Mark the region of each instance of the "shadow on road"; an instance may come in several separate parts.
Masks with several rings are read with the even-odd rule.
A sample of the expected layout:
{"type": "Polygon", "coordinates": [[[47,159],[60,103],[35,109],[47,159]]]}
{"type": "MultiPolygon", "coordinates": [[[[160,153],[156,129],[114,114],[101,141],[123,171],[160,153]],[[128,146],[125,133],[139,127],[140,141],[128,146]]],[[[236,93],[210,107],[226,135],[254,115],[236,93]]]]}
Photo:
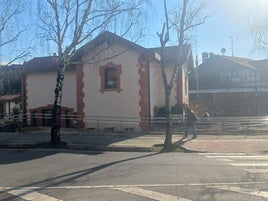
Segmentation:
{"type": "MultiPolygon", "coordinates": [[[[60,175],[61,176],[57,176],[45,179],[40,181],[27,184],[23,186],[20,186],[19,188],[24,187],[33,187],[43,186],[34,190],[40,190],[44,189],[49,186],[60,186],[61,184],[72,183],[78,179],[96,172],[111,166],[125,162],[129,161],[136,160],[149,157],[160,154],[161,153],[152,153],[150,154],[145,155],[129,158],[112,162],[104,164],[94,167],[82,170],[69,173],[60,175]]],[[[22,196],[27,194],[27,192],[23,192],[18,196],[22,196]]],[[[14,189],[10,189],[10,190],[14,190],[18,187],[14,187],[14,189]]]]}
{"type": "Polygon", "coordinates": [[[86,175],[88,175],[103,169],[108,167],[111,166],[121,163],[134,160],[145,158],[160,154],[161,153],[153,153],[149,154],[135,157],[112,162],[104,164],[94,167],[87,169],[74,172],[66,174],[61,175],[56,177],[49,178],[38,182],[32,183],[25,186],[34,186],[38,184],[40,185],[41,184],[47,182],[52,182],[52,183],[48,184],[51,186],[56,186],[67,182],[71,182],[86,175]],[[53,180],[55,182],[53,183],[53,180]]]}
{"type": "Polygon", "coordinates": [[[194,138],[185,138],[183,137],[176,142],[173,144],[179,146],[181,150],[182,149],[184,152],[188,153],[186,152],[190,153],[188,152],[192,153],[196,152],[200,152],[201,151],[196,151],[187,149],[183,147],[184,144],[190,141],[196,139],[194,138]]]}
{"type": "MultiPolygon", "coordinates": [[[[0,164],[7,164],[18,163],[33,160],[40,158],[46,157],[52,155],[60,153],[70,153],[75,154],[73,153],[78,153],[78,151],[70,150],[38,150],[38,151],[33,149],[29,150],[25,149],[21,149],[7,150],[3,149],[0,153],[0,164]]],[[[82,154],[87,154],[94,155],[101,154],[104,152],[98,151],[79,151],[79,154],[84,153],[82,154]]]]}

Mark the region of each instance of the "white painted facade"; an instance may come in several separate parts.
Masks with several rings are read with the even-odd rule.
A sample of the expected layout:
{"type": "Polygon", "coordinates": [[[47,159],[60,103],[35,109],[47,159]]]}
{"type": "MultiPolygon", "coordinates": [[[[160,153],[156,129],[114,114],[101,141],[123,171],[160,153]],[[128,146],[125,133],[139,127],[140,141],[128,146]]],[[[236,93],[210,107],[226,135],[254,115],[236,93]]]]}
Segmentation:
{"type": "Polygon", "coordinates": [[[184,84],[181,85],[182,89],[182,103],[185,104],[189,104],[189,90],[188,75],[188,67],[184,65],[183,66],[181,70],[182,79],[182,83],[184,84]]]}
{"type": "MultiPolygon", "coordinates": [[[[31,73],[27,74],[26,80],[26,84],[27,90],[26,89],[27,105],[27,110],[28,110],[53,104],[54,100],[54,88],[55,90],[57,72],[45,72],[43,73],[31,73]]],[[[62,106],[72,108],[76,111],[77,104],[76,101],[76,76],[75,72],[65,72],[65,78],[64,82],[63,91],[62,106]]]]}
{"type": "Polygon", "coordinates": [[[84,103],[85,105],[84,110],[85,116],[102,116],[125,117],[139,117],[140,108],[139,103],[140,96],[139,95],[139,76],[138,72],[139,68],[139,62],[138,64],[139,55],[134,50],[129,49],[122,54],[114,58],[108,60],[104,60],[104,58],[108,58],[113,56],[115,54],[114,49],[124,51],[126,48],[117,44],[116,47],[112,47],[104,52],[103,53],[103,57],[99,56],[100,62],[92,64],[84,64],[84,103]],[[120,78],[120,87],[122,91],[119,92],[115,91],[104,91],[103,93],[100,91],[101,87],[101,77],[99,71],[100,67],[110,62],[117,65],[121,65],[122,71],[120,78]]]}
{"type": "MultiPolygon", "coordinates": [[[[86,119],[90,117],[105,117],[136,118],[137,122],[142,122],[141,118],[154,117],[154,107],[157,106],[159,108],[165,106],[165,93],[162,79],[160,63],[148,53],[145,48],[133,46],[128,43],[117,43],[107,45],[104,40],[92,50],[84,51],[77,63],[76,69],[65,72],[63,89],[62,106],[71,109],[80,116],[86,119]],[[101,80],[100,67],[107,65],[108,62],[121,67],[120,82],[120,90],[103,90],[101,80]],[[145,83],[146,86],[141,86],[140,83],[145,83]],[[148,85],[148,96],[147,93],[147,83],[148,85]],[[144,57],[144,61],[139,60],[144,57]],[[147,60],[148,66],[146,64],[147,60]]],[[[34,73],[30,71],[25,75],[25,82],[26,112],[38,108],[46,107],[53,104],[54,100],[54,91],[56,83],[57,72],[39,72],[35,69],[34,73]]],[[[171,94],[171,106],[177,105],[177,82],[175,82],[171,94]]],[[[183,97],[182,103],[188,103],[188,92],[184,87],[188,88],[188,84],[182,87],[183,97]]],[[[178,85],[187,83],[187,70],[182,69],[182,83],[178,85]]],[[[168,80],[170,80],[173,70],[170,66],[166,70],[168,80]]],[[[83,120],[83,126],[91,128],[89,120],[83,120]]]]}
{"type": "MultiPolygon", "coordinates": [[[[161,68],[160,63],[158,63],[155,61],[151,61],[150,64],[150,90],[150,111],[152,118],[154,115],[154,107],[157,106],[158,108],[161,107],[165,106],[165,93],[163,81],[161,72],[161,68]]],[[[177,104],[176,95],[176,82],[175,82],[172,90],[170,99],[171,103],[171,106],[175,106],[177,104]]],[[[170,82],[171,76],[173,71],[174,70],[170,67],[165,70],[168,81],[169,82],[170,82]]],[[[184,98],[184,103],[188,103],[188,99],[184,98]]]]}
{"type": "Polygon", "coordinates": [[[161,69],[160,64],[155,61],[154,61],[150,62],[149,76],[150,78],[150,116],[153,117],[154,115],[154,107],[156,106],[160,107],[164,106],[165,102],[164,89],[164,87],[161,74],[161,69]]]}

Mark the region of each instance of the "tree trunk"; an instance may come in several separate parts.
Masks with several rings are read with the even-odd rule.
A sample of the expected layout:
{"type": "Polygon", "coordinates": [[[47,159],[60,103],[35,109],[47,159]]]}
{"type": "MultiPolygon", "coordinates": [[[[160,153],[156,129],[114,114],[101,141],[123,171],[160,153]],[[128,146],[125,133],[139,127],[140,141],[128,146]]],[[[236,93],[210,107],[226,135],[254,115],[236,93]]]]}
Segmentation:
{"type": "Polygon", "coordinates": [[[171,112],[170,95],[171,94],[170,89],[166,89],[165,96],[165,102],[166,118],[166,133],[164,147],[167,148],[172,144],[172,123],[171,112]]]}
{"type": "Polygon", "coordinates": [[[60,142],[61,141],[60,136],[61,118],[61,107],[62,91],[63,87],[64,75],[65,63],[61,61],[57,76],[57,81],[55,91],[55,98],[53,106],[52,116],[51,129],[51,143],[53,146],[57,146],[60,142]]]}

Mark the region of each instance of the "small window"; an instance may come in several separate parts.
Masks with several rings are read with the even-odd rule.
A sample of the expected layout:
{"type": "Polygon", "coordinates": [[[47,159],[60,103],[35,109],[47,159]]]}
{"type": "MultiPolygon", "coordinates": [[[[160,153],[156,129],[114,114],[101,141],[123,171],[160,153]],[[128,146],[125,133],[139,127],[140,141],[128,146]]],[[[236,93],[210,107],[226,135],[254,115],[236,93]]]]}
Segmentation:
{"type": "Polygon", "coordinates": [[[105,88],[108,89],[117,89],[118,82],[117,81],[117,68],[113,67],[107,67],[105,70],[105,88]]]}
{"type": "Polygon", "coordinates": [[[105,65],[100,67],[101,85],[101,89],[99,90],[103,93],[106,91],[117,91],[119,94],[122,90],[120,87],[120,81],[121,69],[121,65],[117,65],[110,62],[109,63],[105,65]]]}

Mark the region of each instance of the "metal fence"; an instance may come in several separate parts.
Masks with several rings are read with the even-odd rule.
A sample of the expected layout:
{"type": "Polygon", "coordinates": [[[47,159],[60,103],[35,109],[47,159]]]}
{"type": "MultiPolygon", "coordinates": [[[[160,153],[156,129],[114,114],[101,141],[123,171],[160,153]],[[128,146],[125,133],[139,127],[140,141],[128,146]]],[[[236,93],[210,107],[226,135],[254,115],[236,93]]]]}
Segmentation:
{"type": "MultiPolygon", "coordinates": [[[[253,117],[200,117],[196,123],[196,131],[200,134],[268,134],[268,116],[255,116],[253,117]]],[[[172,122],[173,124],[173,131],[176,133],[182,133],[185,127],[185,119],[182,117],[175,117],[172,122]]],[[[159,118],[156,122],[154,119],[151,128],[151,132],[164,132],[166,123],[165,119],[159,118]]]]}
{"type": "MultiPolygon", "coordinates": [[[[154,118],[144,119],[133,117],[96,116],[89,116],[83,117],[76,115],[67,115],[69,116],[62,115],[62,122],[65,122],[65,126],[69,128],[79,128],[78,122],[83,119],[84,125],[83,129],[89,131],[128,132],[143,132],[155,134],[165,132],[166,122],[165,118],[160,117],[154,118]],[[141,124],[144,123],[148,125],[148,130],[145,131],[141,129],[141,124]]],[[[200,117],[196,123],[196,131],[200,134],[268,134],[268,116],[255,116],[253,117],[200,117]]],[[[19,128],[28,127],[50,127],[51,121],[51,114],[35,114],[34,116],[29,114],[22,114],[14,116],[8,116],[0,120],[0,128],[8,124],[13,123],[19,128]]],[[[185,117],[173,115],[172,118],[172,125],[174,133],[182,134],[185,126],[185,117]]]]}
{"type": "Polygon", "coordinates": [[[218,117],[202,118],[199,120],[197,128],[200,133],[209,134],[218,134],[216,133],[225,134],[268,134],[268,116],[256,116],[252,117],[218,117]]]}

